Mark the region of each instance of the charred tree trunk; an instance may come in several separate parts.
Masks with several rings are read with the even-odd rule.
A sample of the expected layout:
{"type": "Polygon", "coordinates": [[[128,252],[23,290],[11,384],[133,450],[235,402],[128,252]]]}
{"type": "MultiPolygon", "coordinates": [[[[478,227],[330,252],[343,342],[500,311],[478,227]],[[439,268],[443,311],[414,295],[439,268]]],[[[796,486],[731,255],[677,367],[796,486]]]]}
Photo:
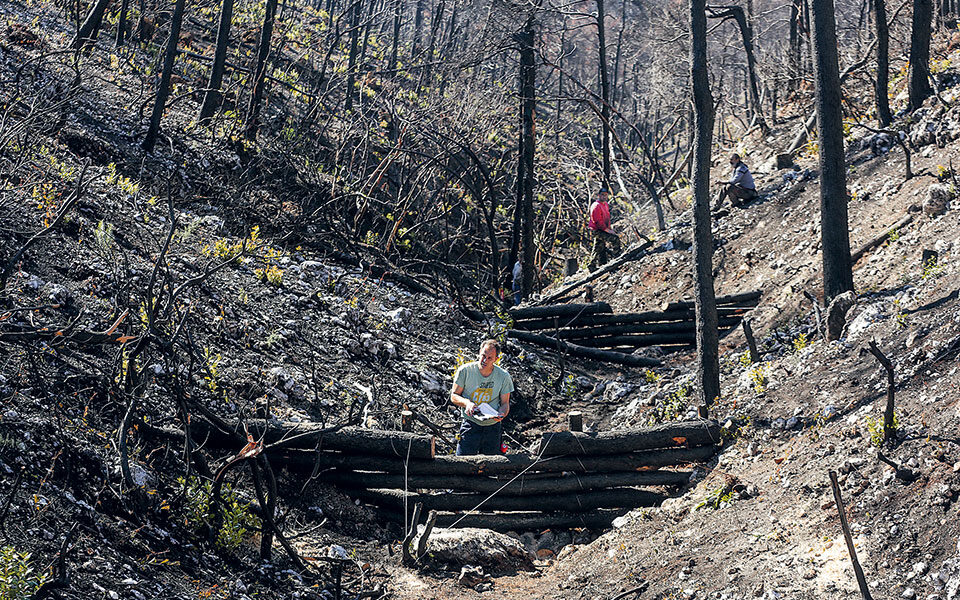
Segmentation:
{"type": "Polygon", "coordinates": [[[129,0],[122,0],[118,20],[115,44],[118,48],[124,45],[126,38],[126,33],[128,25],[127,22],[127,18],[129,6],[129,0]]]}
{"type": "Polygon", "coordinates": [[[246,120],[245,137],[251,140],[255,139],[259,125],[259,117],[262,106],[262,102],[265,90],[266,75],[278,0],[266,0],[265,15],[258,45],[258,50],[256,66],[253,73],[254,81],[246,120]]]}
{"type": "Polygon", "coordinates": [[[524,28],[517,38],[520,44],[520,81],[522,153],[519,157],[522,167],[522,178],[519,184],[518,204],[522,207],[522,297],[529,297],[533,290],[535,269],[534,270],[535,252],[533,235],[534,227],[534,195],[533,191],[535,146],[535,107],[536,101],[535,92],[536,70],[534,44],[535,40],[535,20],[532,14],[527,20],[524,28]]]}
{"type": "Polygon", "coordinates": [[[913,111],[919,108],[927,97],[933,93],[929,81],[929,71],[932,5],[931,0],[914,0],[913,4],[914,10],[910,44],[909,63],[909,110],[913,111]]]}
{"type": "Polygon", "coordinates": [[[398,52],[402,20],[403,4],[403,0],[394,0],[393,35],[390,57],[388,67],[388,71],[396,71],[398,63],[398,52]]]}
{"type": "Polygon", "coordinates": [[[692,42],[690,52],[691,73],[695,128],[693,167],[694,217],[694,251],[696,332],[700,413],[706,417],[706,408],[720,396],[719,370],[718,325],[712,268],[713,241],[711,227],[709,177],[714,119],[713,107],[707,72],[706,15],[705,0],[689,0],[692,42]]]}
{"type": "Polygon", "coordinates": [[[889,58],[889,33],[886,13],[885,0],[873,0],[877,41],[877,74],[875,84],[876,105],[878,122],[881,128],[888,127],[892,121],[892,116],[890,111],[888,94],[889,82],[888,64],[889,58]]]}
{"type": "Polygon", "coordinates": [[[78,30],[70,45],[71,49],[78,50],[93,43],[96,38],[96,33],[99,27],[110,0],[97,0],[91,8],[86,18],[78,30]]]}
{"type": "Polygon", "coordinates": [[[434,8],[434,12],[431,24],[429,43],[425,59],[426,64],[419,82],[420,87],[431,87],[433,71],[433,63],[435,58],[440,28],[445,8],[445,0],[439,0],[437,4],[434,8]]]}
{"type": "Polygon", "coordinates": [[[166,45],[161,76],[147,133],[142,143],[142,148],[147,152],[152,152],[159,134],[160,124],[170,89],[170,84],[178,46],[185,4],[185,0],[176,0],[174,11],[171,22],[171,30],[166,45]]]}
{"type": "Polygon", "coordinates": [[[816,103],[818,133],[820,146],[819,159],[821,174],[820,184],[824,298],[826,305],[839,294],[853,290],[848,224],[841,97],[834,6],[833,0],[812,0],[812,30],[815,47],[816,103]]]}
{"type": "Polygon", "coordinates": [[[417,0],[414,21],[414,32],[411,50],[411,60],[415,59],[419,51],[419,47],[421,40],[423,22],[424,6],[425,0],[417,0]]]}
{"type": "Polygon", "coordinates": [[[596,0],[597,10],[598,43],[599,55],[599,63],[598,68],[600,93],[602,101],[601,112],[602,157],[603,183],[609,187],[611,170],[611,147],[610,143],[611,135],[609,130],[610,124],[610,88],[607,67],[605,28],[605,13],[604,0],[596,0]]]}
{"type": "Polygon", "coordinates": [[[234,0],[222,0],[214,55],[209,78],[199,113],[198,120],[201,124],[208,122],[221,105],[222,101],[222,94],[221,89],[225,67],[227,49],[229,42],[230,30],[234,5],[234,0]]]}
{"type": "Polygon", "coordinates": [[[346,96],[344,108],[346,112],[350,112],[353,107],[355,92],[357,61],[359,47],[360,25],[360,21],[362,6],[362,0],[355,0],[353,7],[350,28],[350,44],[348,56],[348,62],[346,84],[346,96]]]}
{"type": "Polygon", "coordinates": [[[731,6],[727,7],[708,7],[711,18],[733,19],[736,23],[740,32],[747,62],[746,71],[747,79],[746,83],[749,105],[754,117],[754,123],[760,126],[762,131],[767,131],[768,127],[763,117],[761,100],[760,99],[758,79],[756,73],[756,62],[754,52],[753,30],[747,20],[744,10],[738,6],[731,6]]]}

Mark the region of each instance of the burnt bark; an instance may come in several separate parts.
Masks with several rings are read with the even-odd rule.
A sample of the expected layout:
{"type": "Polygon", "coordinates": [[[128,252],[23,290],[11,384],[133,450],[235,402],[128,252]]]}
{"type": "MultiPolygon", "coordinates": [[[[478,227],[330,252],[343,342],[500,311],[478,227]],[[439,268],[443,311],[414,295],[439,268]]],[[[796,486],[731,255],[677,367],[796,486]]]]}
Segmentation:
{"type": "Polygon", "coordinates": [[[234,0],[222,0],[214,55],[209,78],[202,102],[198,117],[200,124],[208,121],[222,104],[222,94],[221,89],[225,68],[227,48],[228,47],[234,4],[234,0]]]}
{"type": "Polygon", "coordinates": [[[605,11],[604,0],[596,0],[598,37],[599,61],[598,65],[600,94],[602,99],[601,112],[602,156],[603,181],[609,187],[611,170],[610,119],[610,88],[607,65],[605,25],[605,11]]]}
{"type": "Polygon", "coordinates": [[[712,268],[713,242],[711,226],[709,182],[714,114],[707,69],[706,24],[705,0],[690,0],[691,40],[690,57],[695,129],[693,166],[694,226],[694,244],[693,251],[694,265],[697,356],[697,377],[699,385],[699,401],[702,416],[706,416],[706,408],[720,396],[717,318],[712,268]]]}
{"type": "MultiPolygon", "coordinates": [[[[288,468],[309,471],[316,469],[346,469],[411,475],[449,475],[458,476],[481,475],[495,476],[525,473],[609,473],[642,471],[708,461],[717,453],[712,445],[688,448],[678,447],[599,456],[556,457],[546,462],[537,456],[524,454],[463,456],[438,455],[432,460],[407,460],[403,457],[391,457],[339,452],[288,449],[278,453],[267,451],[268,455],[288,468]]],[[[179,441],[183,439],[183,433],[147,428],[144,429],[148,435],[170,437],[179,441]]]]}
{"type": "Polygon", "coordinates": [[[266,0],[264,19],[259,38],[256,66],[253,72],[253,86],[247,112],[244,136],[248,139],[255,139],[259,126],[259,119],[262,106],[262,102],[265,91],[266,75],[278,0],[266,0]]]}
{"type": "Polygon", "coordinates": [[[335,471],[324,475],[324,482],[347,488],[422,490],[427,489],[451,489],[462,492],[505,495],[510,496],[528,496],[542,494],[567,493],[619,487],[646,486],[672,486],[683,485],[690,480],[690,472],[664,471],[608,473],[545,477],[541,475],[518,477],[503,480],[472,475],[412,475],[377,473],[367,473],[352,471],[335,471]]]}
{"type": "Polygon", "coordinates": [[[521,140],[519,161],[521,178],[518,183],[518,206],[522,207],[521,211],[522,247],[522,297],[529,297],[533,291],[535,270],[535,251],[533,234],[534,224],[534,195],[533,191],[534,179],[535,137],[536,74],[535,51],[534,47],[536,26],[534,15],[528,17],[523,30],[516,36],[520,46],[520,58],[521,140]]]}
{"type": "Polygon", "coordinates": [[[909,97],[909,103],[908,107],[911,112],[918,109],[933,92],[929,80],[930,42],[931,36],[932,0],[913,0],[913,17],[910,42],[908,83],[909,97]]]}
{"type": "Polygon", "coordinates": [[[171,30],[167,42],[164,54],[164,59],[161,76],[148,129],[141,147],[147,152],[152,152],[159,134],[160,124],[170,89],[170,83],[176,56],[185,5],[185,0],[176,0],[173,16],[171,22],[171,30]]]}
{"type": "Polygon", "coordinates": [[[716,445],[720,442],[720,428],[715,422],[704,420],[694,420],[668,423],[642,429],[583,433],[566,431],[547,433],[541,438],[537,454],[541,456],[559,456],[563,455],[588,456],[619,454],[640,450],[716,445]]]}
{"type": "Polygon", "coordinates": [[[848,226],[847,201],[841,97],[834,6],[833,0],[812,0],[813,34],[815,48],[816,106],[819,148],[822,247],[823,263],[824,303],[828,304],[835,297],[847,291],[853,290],[852,270],[848,226]]]}
{"type": "Polygon", "coordinates": [[[537,345],[546,348],[563,352],[568,355],[583,358],[632,366],[645,367],[659,366],[661,362],[655,359],[617,352],[607,351],[569,343],[556,338],[524,331],[511,330],[506,331],[508,336],[520,341],[537,345]]]}
{"type": "Polygon", "coordinates": [[[889,29],[887,21],[885,0],[873,0],[877,41],[877,74],[875,82],[875,101],[878,120],[880,127],[888,127],[892,121],[892,116],[890,111],[888,94],[889,82],[889,29]]]}

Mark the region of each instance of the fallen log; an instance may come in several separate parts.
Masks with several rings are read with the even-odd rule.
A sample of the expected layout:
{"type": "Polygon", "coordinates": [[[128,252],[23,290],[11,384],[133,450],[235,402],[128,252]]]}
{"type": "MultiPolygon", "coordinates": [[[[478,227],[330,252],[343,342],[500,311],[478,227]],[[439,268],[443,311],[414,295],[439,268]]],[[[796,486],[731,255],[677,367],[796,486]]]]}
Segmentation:
{"type": "Polygon", "coordinates": [[[541,456],[572,455],[594,455],[617,454],[638,450],[684,446],[714,445],[720,443],[720,428],[715,422],[706,420],[694,420],[662,424],[649,428],[634,430],[583,433],[566,431],[547,433],[541,438],[537,454],[541,456]]]}
{"type": "MultiPolygon", "coordinates": [[[[716,302],[718,308],[722,305],[740,304],[756,306],[762,294],[760,290],[717,297],[716,302]]],[[[682,300],[668,303],[662,306],[664,311],[670,311],[686,309],[692,309],[695,305],[693,300],[682,300]]]]}
{"type": "Polygon", "coordinates": [[[523,454],[480,456],[437,456],[432,460],[406,460],[399,458],[329,452],[286,450],[278,454],[268,454],[278,465],[292,470],[319,471],[331,469],[350,469],[414,475],[514,475],[522,472],[533,473],[557,473],[561,472],[588,473],[598,472],[607,473],[641,471],[708,461],[716,454],[716,449],[710,445],[701,447],[648,450],[617,455],[572,457],[552,457],[544,458],[523,454]]]}
{"type": "MultiPolygon", "coordinates": [[[[692,321],[660,322],[653,322],[618,325],[608,325],[593,327],[585,327],[558,331],[557,337],[567,340],[571,340],[644,333],[655,333],[670,334],[694,332],[696,324],[692,321]]],[[[718,327],[727,327],[739,325],[742,318],[736,317],[723,317],[718,320],[718,327]]]]}
{"type": "Polygon", "coordinates": [[[638,260],[646,255],[649,248],[653,245],[654,241],[648,241],[638,247],[629,249],[619,257],[608,263],[599,269],[576,281],[564,286],[540,299],[536,304],[543,305],[554,302],[566,296],[577,288],[586,284],[604,275],[617,269],[624,264],[631,261],[638,260]]]}
{"type": "Polygon", "coordinates": [[[490,494],[495,493],[513,496],[526,496],[544,494],[566,493],[619,487],[668,486],[684,485],[689,481],[690,473],[678,471],[661,471],[610,473],[562,476],[554,475],[548,478],[540,476],[497,479],[472,475],[410,475],[360,472],[354,471],[334,471],[323,476],[323,481],[345,488],[394,489],[420,490],[429,489],[446,489],[463,492],[490,494]]]}
{"type": "Polygon", "coordinates": [[[566,304],[509,309],[508,314],[516,321],[527,319],[562,318],[565,317],[571,318],[581,315],[586,315],[602,313],[612,313],[612,308],[608,303],[602,302],[596,302],[585,304],[566,304]]]}
{"type": "Polygon", "coordinates": [[[859,249],[851,254],[851,264],[855,264],[869,251],[879,246],[889,238],[892,232],[896,231],[912,222],[915,216],[915,213],[910,213],[888,228],[882,233],[866,243],[859,249]]]}
{"type": "MultiPolygon", "coordinates": [[[[249,420],[244,422],[250,434],[257,440],[262,440],[268,452],[288,448],[311,449],[315,448],[357,452],[367,454],[425,459],[432,459],[435,454],[435,437],[398,431],[388,431],[349,427],[331,431],[315,423],[286,423],[266,425],[263,420],[249,420]]],[[[223,432],[203,419],[197,419],[191,425],[191,430],[201,439],[205,439],[207,444],[232,449],[236,446],[235,434],[244,434],[244,427],[239,423],[230,423],[231,432],[223,432]]]]}
{"type": "Polygon", "coordinates": [[[397,510],[423,502],[424,509],[446,511],[482,509],[488,511],[557,511],[584,512],[602,508],[634,508],[659,505],[668,495],[631,488],[611,488],[603,490],[578,493],[520,496],[442,493],[436,494],[406,493],[400,490],[378,490],[358,489],[353,494],[368,503],[397,510]]]}
{"type": "Polygon", "coordinates": [[[631,347],[636,348],[656,346],[695,345],[695,332],[691,331],[686,333],[631,335],[601,337],[577,340],[583,347],[596,348],[631,347]]]}
{"type": "MultiPolygon", "coordinates": [[[[443,512],[437,513],[436,526],[446,528],[480,528],[498,531],[542,531],[546,529],[571,529],[575,528],[594,529],[604,529],[609,527],[616,518],[625,514],[628,509],[607,509],[584,513],[558,512],[544,513],[540,512],[474,513],[461,513],[443,512]]],[[[404,523],[402,512],[384,511],[380,514],[395,522],[404,523]]]]}
{"type": "Polygon", "coordinates": [[[651,367],[660,366],[661,362],[656,359],[615,352],[606,351],[573,344],[548,336],[510,329],[507,333],[508,336],[520,341],[559,351],[563,351],[572,356],[600,361],[639,367],[651,367]]]}
{"type": "MultiPolygon", "coordinates": [[[[586,326],[613,325],[627,325],[644,323],[693,322],[695,315],[693,308],[666,312],[656,311],[633,313],[596,314],[567,319],[543,319],[515,322],[515,328],[526,330],[550,330],[586,326]]],[[[753,304],[742,306],[722,306],[717,308],[718,316],[728,318],[744,315],[755,307],[753,304]]]]}

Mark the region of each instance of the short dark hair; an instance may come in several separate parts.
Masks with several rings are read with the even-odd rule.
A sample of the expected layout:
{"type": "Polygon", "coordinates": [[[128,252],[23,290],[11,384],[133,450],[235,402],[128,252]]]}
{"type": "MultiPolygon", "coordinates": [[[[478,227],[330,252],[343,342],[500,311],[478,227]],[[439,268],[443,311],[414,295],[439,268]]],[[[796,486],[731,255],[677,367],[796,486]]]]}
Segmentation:
{"type": "Polygon", "coordinates": [[[497,340],[492,338],[488,338],[481,343],[479,348],[481,352],[487,347],[493,347],[498,357],[500,354],[500,344],[497,340]]]}
{"type": "Polygon", "coordinates": [[[741,156],[737,153],[732,153],[730,157],[731,159],[735,159],[739,162],[741,160],[741,156]]]}

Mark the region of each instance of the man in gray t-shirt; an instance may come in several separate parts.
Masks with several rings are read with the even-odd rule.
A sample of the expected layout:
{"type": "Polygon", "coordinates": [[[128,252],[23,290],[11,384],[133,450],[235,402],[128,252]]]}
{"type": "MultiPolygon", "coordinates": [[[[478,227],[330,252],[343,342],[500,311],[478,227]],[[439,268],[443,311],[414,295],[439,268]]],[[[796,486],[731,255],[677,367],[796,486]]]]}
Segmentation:
{"type": "Polygon", "coordinates": [[[477,361],[465,364],[458,368],[455,374],[451,394],[451,403],[460,408],[463,420],[458,437],[457,455],[492,454],[501,454],[502,420],[508,415],[510,407],[509,398],[514,389],[511,377],[508,372],[495,364],[499,356],[499,346],[496,340],[488,339],[481,344],[477,361]]]}

